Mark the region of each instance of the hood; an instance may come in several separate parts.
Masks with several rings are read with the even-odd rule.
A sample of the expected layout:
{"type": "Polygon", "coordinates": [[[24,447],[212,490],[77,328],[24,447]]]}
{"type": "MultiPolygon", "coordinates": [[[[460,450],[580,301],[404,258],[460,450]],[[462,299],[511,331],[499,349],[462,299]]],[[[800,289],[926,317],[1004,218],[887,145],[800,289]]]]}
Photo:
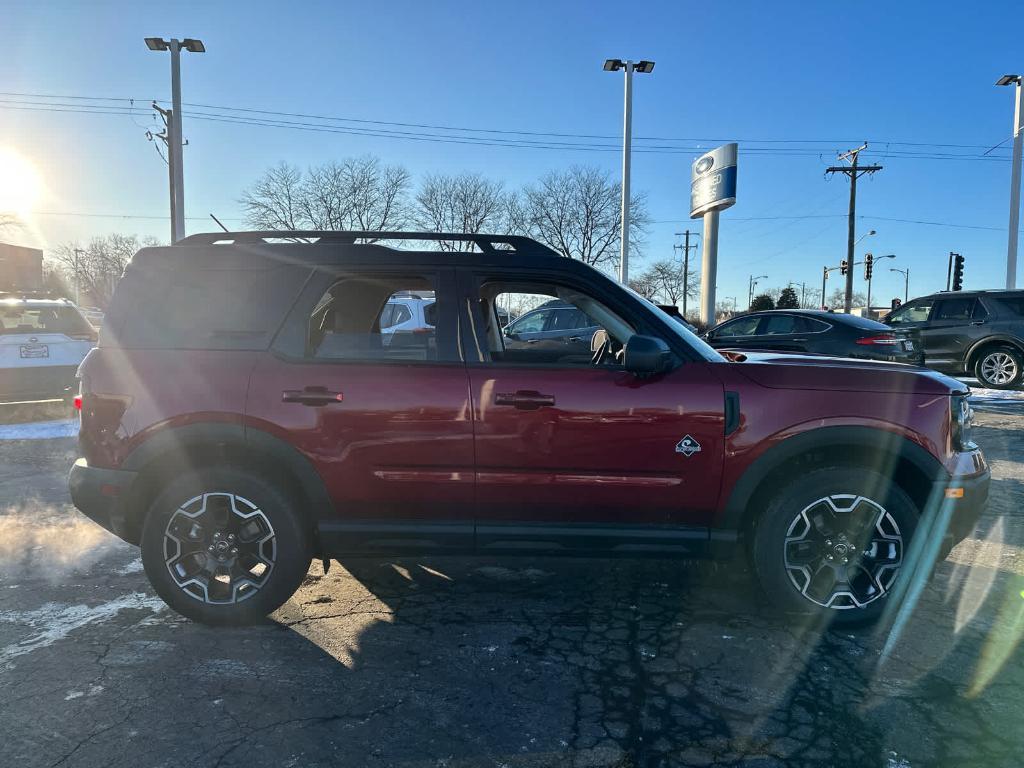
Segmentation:
{"type": "Polygon", "coordinates": [[[720,351],[729,362],[730,367],[748,379],[764,387],[783,389],[942,395],[969,392],[968,386],[952,378],[931,370],[907,364],[815,355],[799,355],[784,353],[720,351]]]}

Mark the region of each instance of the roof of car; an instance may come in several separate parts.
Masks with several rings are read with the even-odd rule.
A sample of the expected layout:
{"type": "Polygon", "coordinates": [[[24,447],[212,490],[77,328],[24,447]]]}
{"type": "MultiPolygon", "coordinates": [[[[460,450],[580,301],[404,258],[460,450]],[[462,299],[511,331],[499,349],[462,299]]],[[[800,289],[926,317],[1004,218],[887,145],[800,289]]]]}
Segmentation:
{"type": "Polygon", "coordinates": [[[857,326],[863,328],[876,326],[887,327],[873,319],[845,313],[822,310],[796,309],[773,309],[745,313],[734,317],[719,324],[720,325],[742,317],[757,317],[787,314],[817,318],[828,321],[857,326]]]}
{"type": "Polygon", "coordinates": [[[955,298],[960,297],[990,296],[997,299],[1005,297],[1011,297],[1024,296],[1024,290],[1020,289],[978,289],[974,290],[948,291],[942,291],[917,297],[919,299],[955,298]]]}
{"type": "Polygon", "coordinates": [[[39,298],[14,294],[8,294],[0,293],[0,305],[9,306],[13,305],[31,307],[58,306],[73,306],[73,302],[66,298],[39,298]]]}

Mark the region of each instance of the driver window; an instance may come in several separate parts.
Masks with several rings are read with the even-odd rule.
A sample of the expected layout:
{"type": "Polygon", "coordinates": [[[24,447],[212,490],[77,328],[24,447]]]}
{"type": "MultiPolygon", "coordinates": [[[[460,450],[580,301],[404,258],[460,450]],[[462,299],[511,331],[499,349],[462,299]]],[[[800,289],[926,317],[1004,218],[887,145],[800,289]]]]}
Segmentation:
{"type": "Polygon", "coordinates": [[[601,302],[574,289],[559,285],[518,282],[486,281],[480,285],[479,303],[485,322],[486,349],[491,362],[500,364],[576,366],[621,366],[623,344],[635,331],[632,327],[601,302]],[[516,318],[503,329],[496,319],[504,316],[516,318]]]}

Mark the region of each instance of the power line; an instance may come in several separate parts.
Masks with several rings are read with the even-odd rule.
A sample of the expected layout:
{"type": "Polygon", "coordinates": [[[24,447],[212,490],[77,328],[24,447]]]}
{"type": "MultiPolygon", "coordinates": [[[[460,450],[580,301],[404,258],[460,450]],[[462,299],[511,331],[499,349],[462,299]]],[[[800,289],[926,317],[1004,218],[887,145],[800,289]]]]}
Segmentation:
{"type": "MultiPolygon", "coordinates": [[[[359,132],[353,127],[324,125],[287,120],[272,120],[246,117],[237,113],[348,123],[367,126],[388,126],[454,132],[465,134],[484,133],[491,136],[459,136],[456,143],[479,143],[485,146],[499,146],[507,144],[520,148],[575,149],[618,151],[618,145],[582,144],[578,142],[533,142],[528,139],[499,139],[495,136],[526,136],[575,139],[618,140],[616,135],[482,128],[422,123],[376,120],[211,104],[187,103],[191,107],[222,112],[196,112],[193,117],[214,121],[271,127],[339,132],[357,135],[439,141],[448,137],[404,131],[391,131],[379,128],[359,132]]],[[[889,152],[890,156],[924,159],[1005,160],[989,155],[992,145],[885,141],[888,146],[929,147],[943,149],[987,149],[985,155],[914,150],[889,152]]],[[[637,151],[658,151],[685,154],[702,151],[706,144],[723,141],[723,139],[638,136],[635,141],[689,142],[698,145],[690,147],[666,146],[638,147],[637,151]]],[[[0,92],[0,96],[46,99],[65,99],[81,101],[134,102],[132,98],[99,97],[13,92],[0,92]]],[[[2,98],[3,103],[38,107],[38,111],[86,111],[95,114],[103,114],[97,107],[112,109],[107,105],[75,105],[22,102],[2,98]]],[[[820,154],[822,147],[774,146],[759,147],[745,146],[745,154],[786,154],[794,156],[820,154]]],[[[748,139],[740,139],[747,144],[791,145],[836,144],[836,141],[813,139],[748,139]]],[[[112,107],[129,113],[134,107],[112,107]]]]}

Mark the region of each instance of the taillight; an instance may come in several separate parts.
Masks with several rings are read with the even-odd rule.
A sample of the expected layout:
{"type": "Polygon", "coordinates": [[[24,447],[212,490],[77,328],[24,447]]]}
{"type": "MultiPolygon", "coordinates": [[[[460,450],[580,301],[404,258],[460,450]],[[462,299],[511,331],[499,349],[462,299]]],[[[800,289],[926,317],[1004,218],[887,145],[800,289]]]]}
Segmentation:
{"type": "Polygon", "coordinates": [[[859,345],[894,345],[899,343],[898,339],[892,332],[863,337],[858,339],[854,342],[859,345]]]}
{"type": "Polygon", "coordinates": [[[82,395],[80,394],[75,396],[73,400],[74,408],[79,411],[83,410],[82,409],[82,395]]]}

